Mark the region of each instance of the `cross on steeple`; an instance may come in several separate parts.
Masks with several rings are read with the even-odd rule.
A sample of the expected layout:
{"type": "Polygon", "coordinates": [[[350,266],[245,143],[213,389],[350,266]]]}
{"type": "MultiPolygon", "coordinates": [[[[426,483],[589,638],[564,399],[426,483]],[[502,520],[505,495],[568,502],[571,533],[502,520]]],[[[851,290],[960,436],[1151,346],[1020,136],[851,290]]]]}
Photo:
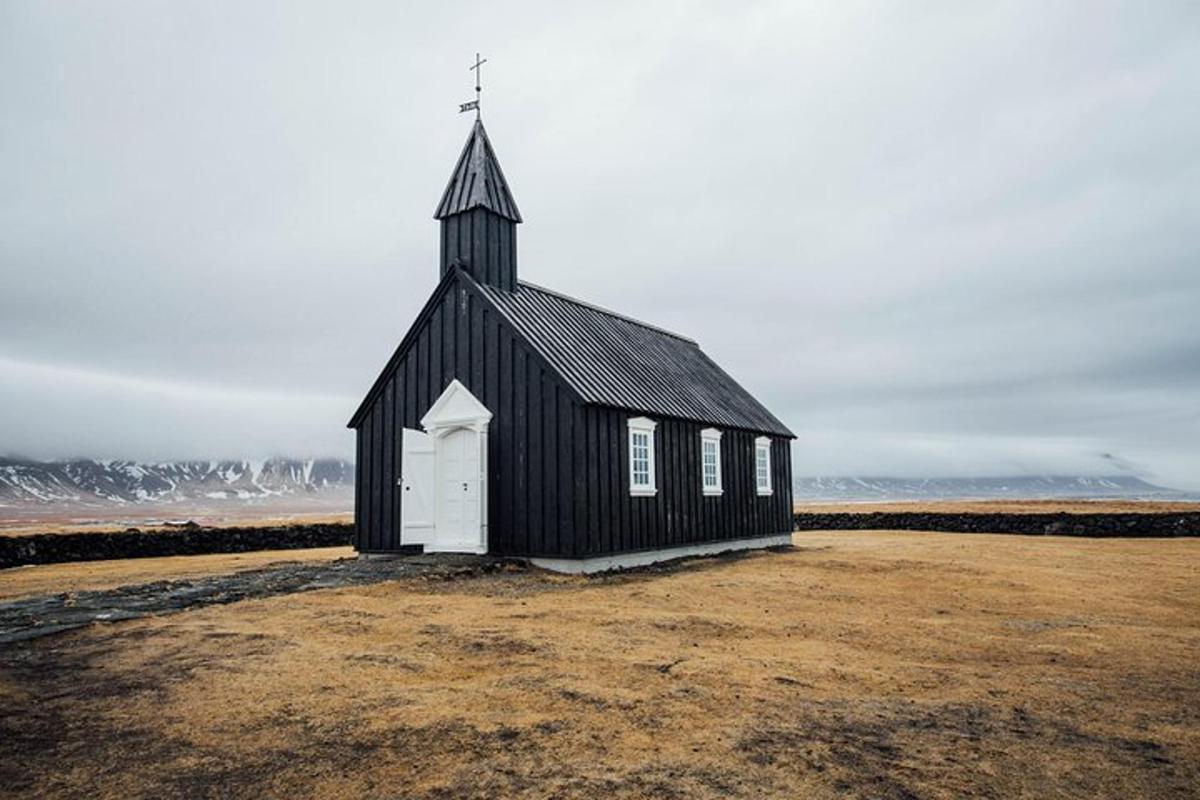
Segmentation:
{"type": "MultiPolygon", "coordinates": [[[[473,107],[477,115],[477,119],[480,119],[481,78],[481,67],[483,63],[486,63],[487,59],[481,59],[479,53],[476,53],[476,62],[468,69],[475,72],[475,85],[476,99],[474,102],[473,107]]],[[[460,112],[470,110],[471,104],[463,104],[460,108],[460,112]]]]}

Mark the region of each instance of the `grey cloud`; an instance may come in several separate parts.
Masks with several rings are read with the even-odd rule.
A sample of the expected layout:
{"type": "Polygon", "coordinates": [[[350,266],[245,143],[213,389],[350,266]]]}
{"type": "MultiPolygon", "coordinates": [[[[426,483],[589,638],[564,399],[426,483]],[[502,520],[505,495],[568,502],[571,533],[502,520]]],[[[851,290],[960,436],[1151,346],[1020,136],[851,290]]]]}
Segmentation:
{"type": "Polygon", "coordinates": [[[349,454],[351,439],[340,427],[434,285],[437,238],[431,212],[468,128],[453,108],[470,94],[469,55],[485,50],[485,118],[527,223],[519,231],[522,276],[691,335],[797,430],[796,471],[903,475],[1136,470],[1167,483],[1200,489],[1200,270],[1200,191],[1200,12],[1194,3],[822,3],[534,5],[529,6],[263,3],[61,5],[14,2],[0,10],[0,358],[0,450],[108,455],[261,455],[284,450],[349,454]]]}

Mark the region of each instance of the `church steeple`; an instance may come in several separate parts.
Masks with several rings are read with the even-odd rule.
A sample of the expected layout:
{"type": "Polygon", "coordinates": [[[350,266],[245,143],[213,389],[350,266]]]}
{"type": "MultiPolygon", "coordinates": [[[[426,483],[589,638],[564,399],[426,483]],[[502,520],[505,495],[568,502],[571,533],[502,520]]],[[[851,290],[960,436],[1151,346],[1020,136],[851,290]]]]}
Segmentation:
{"type": "Polygon", "coordinates": [[[434,216],[441,222],[441,273],[442,277],[456,263],[468,269],[477,281],[510,291],[516,290],[516,224],[523,222],[481,121],[477,118],[434,216]]]}

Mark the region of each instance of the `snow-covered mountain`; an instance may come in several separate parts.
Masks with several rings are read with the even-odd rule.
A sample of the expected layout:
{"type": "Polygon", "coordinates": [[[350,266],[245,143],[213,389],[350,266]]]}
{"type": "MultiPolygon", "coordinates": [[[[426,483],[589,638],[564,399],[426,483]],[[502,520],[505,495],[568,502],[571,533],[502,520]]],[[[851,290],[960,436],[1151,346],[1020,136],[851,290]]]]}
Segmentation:
{"type": "Polygon", "coordinates": [[[111,460],[74,460],[43,462],[13,458],[0,458],[0,507],[61,506],[92,506],[107,507],[152,504],[158,505],[188,501],[256,501],[287,496],[317,496],[327,494],[347,494],[352,491],[354,476],[353,463],[338,459],[306,459],[275,458],[264,461],[188,461],[153,463],[111,460]]]}
{"type": "Polygon", "coordinates": [[[1133,476],[1009,476],[978,478],[926,478],[914,479],[883,477],[815,477],[797,478],[794,482],[794,497],[797,502],[832,501],[975,499],[1005,498],[1010,499],[1083,498],[1103,499],[1155,499],[1164,500],[1187,499],[1184,493],[1156,486],[1133,476]]]}
{"type": "MultiPolygon", "coordinates": [[[[51,508],[135,508],[140,506],[261,504],[276,501],[328,501],[351,508],[354,477],[353,463],[339,459],[305,459],[275,458],[264,461],[184,461],[153,463],[113,460],[73,460],[44,462],[0,456],[0,508],[16,509],[51,508]]],[[[794,480],[796,502],[894,500],[1087,498],[1190,499],[1188,495],[1129,476],[1013,476],[978,478],[809,477],[794,480]]]]}

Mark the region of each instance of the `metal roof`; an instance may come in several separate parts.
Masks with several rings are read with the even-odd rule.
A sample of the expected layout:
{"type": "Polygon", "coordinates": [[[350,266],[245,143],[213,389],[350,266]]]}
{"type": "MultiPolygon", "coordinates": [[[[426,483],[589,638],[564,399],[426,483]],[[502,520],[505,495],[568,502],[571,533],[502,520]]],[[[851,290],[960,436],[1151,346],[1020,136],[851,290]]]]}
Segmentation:
{"type": "Polygon", "coordinates": [[[477,283],[482,291],[586,402],[629,409],[653,415],[671,416],[717,425],[792,437],[792,432],[700,349],[696,341],[526,282],[519,282],[517,291],[511,292],[477,283]]]}
{"type": "Polygon", "coordinates": [[[433,218],[440,219],[476,208],[485,208],[516,223],[522,223],[521,217],[481,121],[477,118],[433,218]]]}

